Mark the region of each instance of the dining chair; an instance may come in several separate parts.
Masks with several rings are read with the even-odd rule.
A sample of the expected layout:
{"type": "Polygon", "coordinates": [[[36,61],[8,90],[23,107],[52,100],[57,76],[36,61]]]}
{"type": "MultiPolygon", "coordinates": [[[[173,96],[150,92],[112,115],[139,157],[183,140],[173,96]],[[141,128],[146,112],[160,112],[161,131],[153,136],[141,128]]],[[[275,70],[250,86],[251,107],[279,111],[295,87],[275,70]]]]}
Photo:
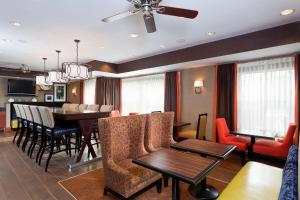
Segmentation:
{"type": "Polygon", "coordinates": [[[27,121],[25,111],[22,104],[17,104],[18,107],[20,112],[21,120],[21,129],[20,134],[17,141],[17,146],[19,147],[21,143],[22,140],[27,128],[27,121]]]}
{"type": "Polygon", "coordinates": [[[242,164],[245,164],[246,155],[246,151],[247,151],[251,144],[251,141],[249,137],[236,136],[232,134],[230,134],[225,118],[219,118],[217,119],[216,120],[217,131],[218,137],[218,142],[222,144],[226,144],[235,145],[238,152],[240,153],[241,159],[242,164]]]}
{"type": "Polygon", "coordinates": [[[102,105],[100,108],[100,112],[111,112],[113,109],[113,105],[102,105]]]}
{"type": "Polygon", "coordinates": [[[207,120],[208,114],[206,113],[202,114],[199,114],[198,117],[197,125],[196,130],[184,130],[180,131],[177,133],[177,137],[182,138],[186,138],[184,139],[190,138],[195,139],[206,140],[206,130],[207,120]]]}
{"type": "MultiPolygon", "coordinates": [[[[145,148],[149,153],[154,152],[163,148],[169,148],[172,144],[176,143],[173,138],[173,130],[174,116],[174,112],[170,112],[160,113],[156,112],[148,115],[147,114],[147,119],[145,135],[145,148]]],[[[164,175],[164,186],[167,187],[168,185],[168,176],[164,175]]]]}
{"type": "Polygon", "coordinates": [[[47,172],[49,163],[51,159],[54,154],[59,153],[63,151],[69,152],[69,153],[71,157],[71,149],[70,138],[69,136],[74,133],[78,134],[82,130],[78,127],[61,127],[55,126],[55,122],[54,119],[53,114],[49,108],[40,106],[41,107],[38,107],[41,117],[43,125],[45,135],[44,140],[45,138],[44,144],[42,147],[41,153],[39,159],[39,165],[41,162],[41,160],[46,150],[47,151],[49,152],[45,167],[45,172],[47,172]],[[65,149],[58,148],[54,149],[54,147],[59,147],[64,145],[65,149]],[[61,145],[61,141],[65,142],[63,143],[65,144],[61,145]]]}
{"type": "Polygon", "coordinates": [[[37,162],[42,146],[44,141],[43,134],[43,126],[42,121],[38,108],[38,106],[29,106],[29,108],[32,114],[33,120],[33,135],[31,144],[29,148],[28,153],[29,157],[32,158],[32,155],[34,150],[37,144],[39,146],[39,150],[36,156],[36,162],[37,162]]]}
{"type": "Polygon", "coordinates": [[[62,107],[63,110],[69,110],[70,103],[64,103],[62,107]]]}
{"type": "MultiPolygon", "coordinates": [[[[33,137],[33,133],[35,128],[32,114],[30,110],[29,105],[23,105],[24,110],[26,115],[27,121],[27,129],[25,137],[25,139],[22,146],[22,149],[24,152],[29,141],[32,141],[33,137]]],[[[29,151],[31,149],[28,149],[28,153],[29,151]]]]}
{"type": "Polygon", "coordinates": [[[279,140],[279,141],[270,140],[262,139],[258,139],[253,146],[253,152],[258,154],[267,156],[279,158],[286,159],[288,154],[289,149],[293,144],[293,139],[297,125],[293,123],[291,123],[288,128],[287,133],[286,133],[284,138],[279,140]]]}
{"type": "Polygon", "coordinates": [[[15,143],[16,138],[20,131],[21,127],[21,116],[20,111],[18,105],[19,104],[13,104],[14,109],[16,114],[17,125],[15,134],[13,139],[13,143],[15,143]]]}
{"type": "Polygon", "coordinates": [[[132,199],[140,193],[153,186],[156,185],[158,193],[160,192],[162,182],[160,174],[153,171],[132,163],[132,160],[144,155],[147,154],[144,145],[144,140],[146,120],[146,115],[139,115],[138,116],[112,117],[99,119],[100,134],[102,158],[104,173],[104,180],[105,184],[104,189],[104,196],[109,192],[121,199],[132,199]]]}
{"type": "Polygon", "coordinates": [[[99,111],[99,107],[101,107],[97,104],[88,104],[87,107],[87,109],[85,110],[96,111],[96,112],[99,111]]]}
{"type": "Polygon", "coordinates": [[[75,112],[79,112],[79,104],[71,104],[69,105],[67,110],[70,111],[75,112]]]}
{"type": "Polygon", "coordinates": [[[87,104],[81,104],[78,106],[78,110],[81,112],[85,111],[86,109],[87,111],[87,104]]]}

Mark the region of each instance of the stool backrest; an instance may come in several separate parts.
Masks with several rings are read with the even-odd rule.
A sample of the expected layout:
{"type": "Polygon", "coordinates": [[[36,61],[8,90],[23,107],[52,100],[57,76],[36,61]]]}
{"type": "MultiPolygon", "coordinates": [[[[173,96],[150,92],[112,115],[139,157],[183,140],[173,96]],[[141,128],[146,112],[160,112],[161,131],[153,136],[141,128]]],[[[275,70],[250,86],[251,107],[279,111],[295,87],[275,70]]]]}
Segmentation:
{"type": "Polygon", "coordinates": [[[17,117],[20,118],[21,118],[20,110],[19,109],[18,104],[13,104],[16,114],[17,117]]]}
{"type": "Polygon", "coordinates": [[[33,119],[32,114],[29,108],[29,105],[23,105],[23,107],[25,111],[26,117],[28,121],[33,122],[33,119]]]}
{"type": "Polygon", "coordinates": [[[24,120],[28,119],[26,117],[25,111],[22,104],[18,104],[18,106],[20,113],[22,119],[24,120]]]}
{"type": "Polygon", "coordinates": [[[80,112],[82,112],[87,109],[87,104],[80,104],[78,108],[80,112]]]}
{"type": "Polygon", "coordinates": [[[91,105],[87,105],[87,110],[94,111],[98,112],[99,111],[99,107],[101,107],[97,104],[89,104],[91,105]]]}
{"type": "Polygon", "coordinates": [[[39,106],[38,109],[40,113],[43,125],[44,126],[50,128],[54,128],[55,124],[55,123],[52,111],[47,107],[41,106],[39,106]]]}
{"type": "Polygon", "coordinates": [[[29,107],[31,111],[34,123],[41,125],[42,125],[42,120],[37,106],[29,106],[29,107]]]}

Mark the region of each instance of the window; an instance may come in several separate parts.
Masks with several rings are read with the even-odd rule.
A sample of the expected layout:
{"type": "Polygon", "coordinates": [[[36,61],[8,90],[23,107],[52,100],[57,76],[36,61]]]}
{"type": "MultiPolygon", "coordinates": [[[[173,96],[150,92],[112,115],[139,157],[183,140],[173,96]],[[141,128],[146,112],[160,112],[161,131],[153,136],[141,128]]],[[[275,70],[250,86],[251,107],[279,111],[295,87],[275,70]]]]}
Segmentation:
{"type": "Polygon", "coordinates": [[[131,112],[145,113],[149,113],[153,111],[164,111],[164,88],[165,74],[160,74],[156,75],[147,76],[132,78],[122,79],[122,114],[127,115],[131,112]]]}
{"type": "Polygon", "coordinates": [[[84,80],[84,104],[95,104],[95,91],[96,83],[96,79],[90,79],[88,80],[84,80]]]}
{"type": "Polygon", "coordinates": [[[295,104],[295,82],[294,59],[293,57],[286,57],[280,58],[255,62],[251,62],[238,65],[238,129],[260,130],[265,131],[273,132],[275,136],[283,137],[287,130],[289,123],[294,122],[295,104]]]}

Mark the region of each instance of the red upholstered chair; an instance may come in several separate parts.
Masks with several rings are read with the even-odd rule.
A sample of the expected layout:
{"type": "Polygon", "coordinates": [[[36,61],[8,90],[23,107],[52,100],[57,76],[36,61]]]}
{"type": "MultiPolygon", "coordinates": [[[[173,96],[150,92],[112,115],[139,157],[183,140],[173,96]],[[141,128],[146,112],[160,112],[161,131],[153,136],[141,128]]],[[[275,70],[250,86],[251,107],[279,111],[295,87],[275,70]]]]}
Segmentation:
{"type": "Polygon", "coordinates": [[[218,138],[219,143],[223,144],[227,144],[234,145],[237,147],[237,151],[241,153],[241,161],[243,165],[245,162],[245,152],[251,144],[251,139],[247,137],[236,136],[231,134],[228,128],[225,118],[218,118],[216,121],[217,128],[218,138]]]}
{"type": "Polygon", "coordinates": [[[296,124],[290,124],[287,132],[284,138],[283,139],[278,141],[261,139],[256,141],[257,142],[253,145],[253,149],[254,153],[256,153],[273,157],[284,158],[286,158],[288,154],[288,151],[291,146],[293,143],[293,139],[295,131],[297,127],[296,124]]]}

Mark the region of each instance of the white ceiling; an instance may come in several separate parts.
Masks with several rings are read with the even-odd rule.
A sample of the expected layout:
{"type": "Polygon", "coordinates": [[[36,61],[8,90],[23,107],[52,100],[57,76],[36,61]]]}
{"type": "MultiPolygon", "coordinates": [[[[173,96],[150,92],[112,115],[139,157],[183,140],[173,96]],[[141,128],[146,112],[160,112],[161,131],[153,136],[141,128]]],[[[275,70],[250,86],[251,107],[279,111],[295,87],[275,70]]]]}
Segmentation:
{"type": "Polygon", "coordinates": [[[1,0],[0,9],[1,16],[0,21],[0,63],[23,63],[29,65],[35,70],[42,70],[42,57],[49,57],[48,68],[56,67],[56,49],[62,50],[61,61],[75,61],[75,46],[73,39],[77,38],[83,40],[80,44],[80,61],[98,60],[119,63],[186,47],[230,37],[280,25],[300,20],[300,0],[211,0],[207,1],[191,0],[163,0],[161,5],[179,7],[198,10],[199,14],[197,18],[193,20],[155,14],[157,28],[157,32],[152,34],[146,33],[142,17],[137,15],[109,24],[102,22],[101,19],[128,9],[132,6],[125,0],[23,0],[1,0]],[[283,17],[278,13],[286,8],[292,8],[296,10],[294,14],[283,17]],[[9,24],[10,21],[17,21],[21,23],[21,27],[15,27],[9,24]],[[129,33],[136,33],[141,35],[137,38],[130,38],[129,33]],[[206,33],[212,31],[218,33],[210,38],[206,33]],[[177,39],[185,39],[186,43],[176,43],[177,39]],[[159,48],[161,44],[167,45],[164,49],[159,48]],[[4,38],[12,41],[4,43],[4,38]],[[23,39],[26,43],[18,41],[23,39]]]}

